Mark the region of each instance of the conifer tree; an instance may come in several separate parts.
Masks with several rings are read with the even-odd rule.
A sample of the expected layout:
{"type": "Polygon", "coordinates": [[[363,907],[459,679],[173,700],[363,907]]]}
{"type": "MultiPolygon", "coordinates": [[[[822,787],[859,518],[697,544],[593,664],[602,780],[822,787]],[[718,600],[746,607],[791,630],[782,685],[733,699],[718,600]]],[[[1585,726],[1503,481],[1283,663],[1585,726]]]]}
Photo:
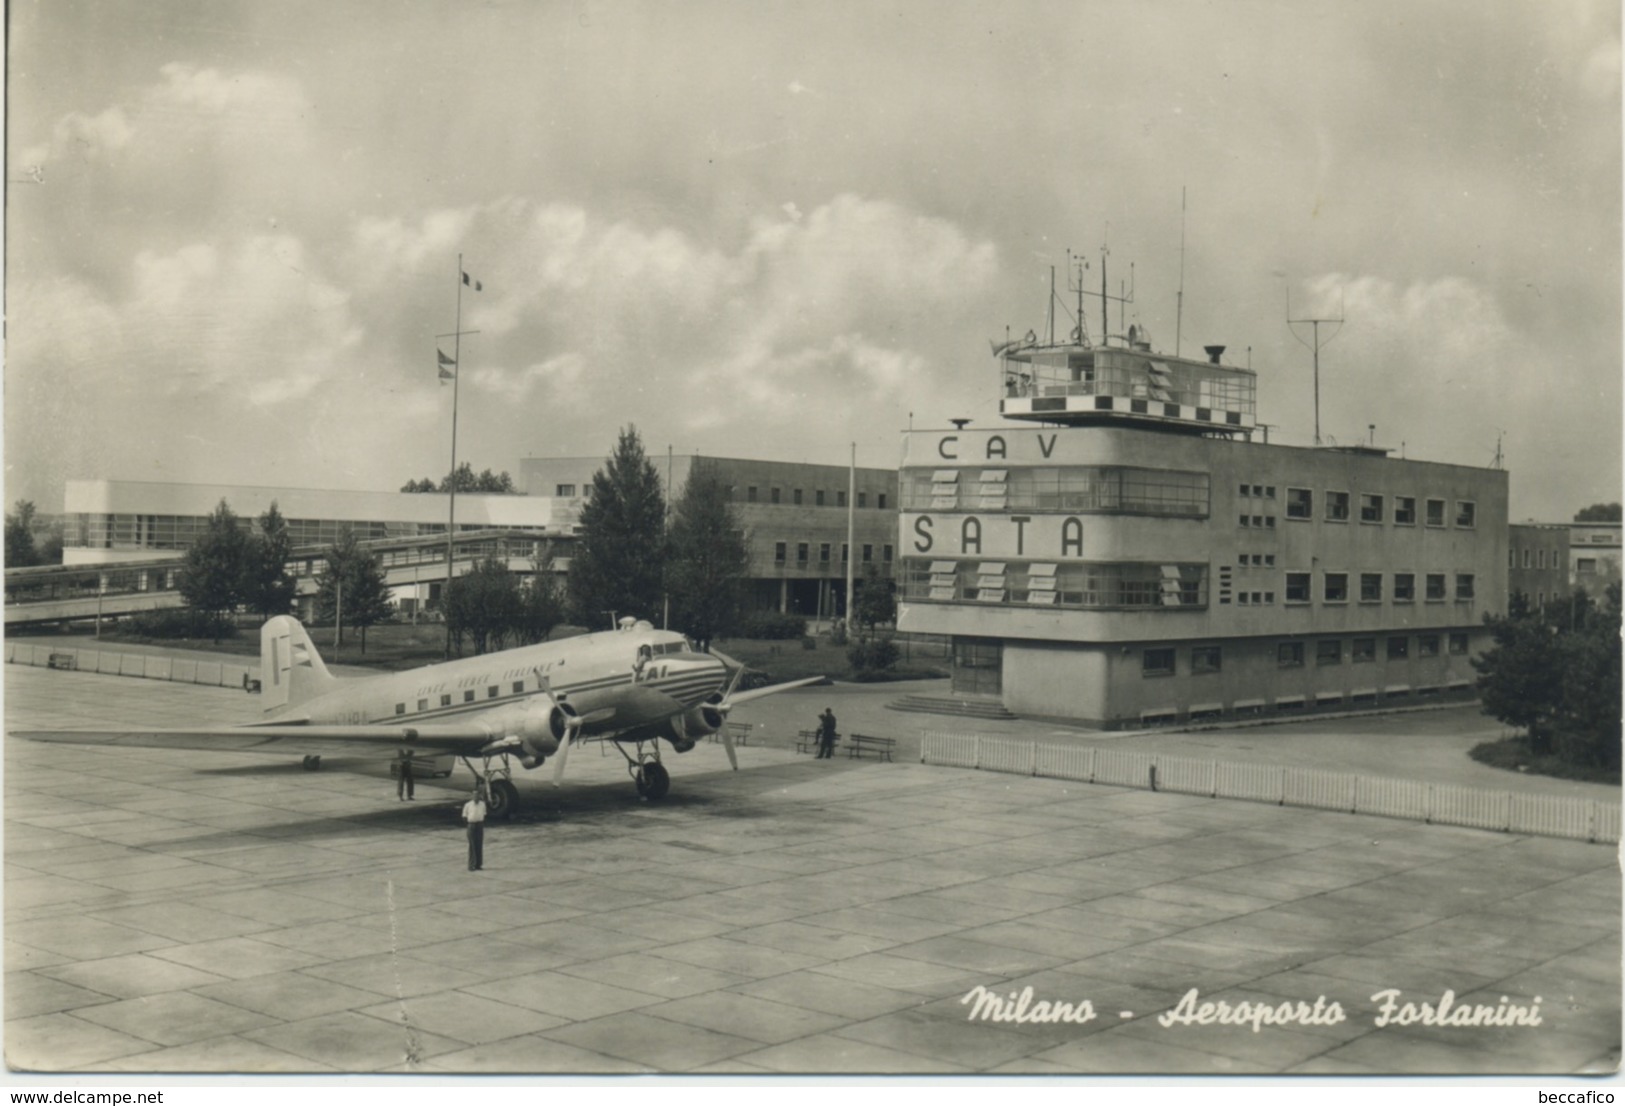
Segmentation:
{"type": "Polygon", "coordinates": [[[608,629],[610,616],[658,620],[662,606],[666,540],[664,495],[658,473],[646,455],[635,426],[622,429],[614,452],[593,478],[590,495],[580,514],[580,531],[569,571],[569,597],[573,620],[592,629],[608,629]]]}

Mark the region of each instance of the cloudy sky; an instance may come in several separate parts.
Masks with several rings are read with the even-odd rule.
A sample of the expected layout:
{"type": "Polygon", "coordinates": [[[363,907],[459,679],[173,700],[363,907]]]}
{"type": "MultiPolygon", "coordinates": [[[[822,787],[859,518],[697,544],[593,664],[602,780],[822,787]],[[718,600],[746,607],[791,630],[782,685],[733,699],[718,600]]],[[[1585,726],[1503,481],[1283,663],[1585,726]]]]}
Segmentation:
{"type": "Polygon", "coordinates": [[[1567,519],[1580,505],[1621,495],[1620,13],[1615,0],[968,3],[344,2],[15,0],[10,6],[7,152],[5,493],[59,511],[65,478],[125,478],[388,490],[448,468],[451,389],[436,383],[434,337],[456,325],[458,252],[485,290],[465,295],[459,459],[516,474],[524,455],[604,455],[619,425],[636,423],[649,449],[835,463],[896,464],[900,429],[997,419],[989,339],[1042,328],[1051,266],[1110,247],[1111,285],[1135,278],[1130,315],[1171,352],[1180,275],[1181,189],[1187,193],[1183,352],[1216,342],[1259,371],[1260,414],[1277,442],[1313,439],[1310,356],[1288,329],[1285,312],[1347,316],[1322,356],[1323,433],[1342,442],[1375,437],[1411,457],[1488,466],[1502,434],[1515,518],[1567,519]]]}

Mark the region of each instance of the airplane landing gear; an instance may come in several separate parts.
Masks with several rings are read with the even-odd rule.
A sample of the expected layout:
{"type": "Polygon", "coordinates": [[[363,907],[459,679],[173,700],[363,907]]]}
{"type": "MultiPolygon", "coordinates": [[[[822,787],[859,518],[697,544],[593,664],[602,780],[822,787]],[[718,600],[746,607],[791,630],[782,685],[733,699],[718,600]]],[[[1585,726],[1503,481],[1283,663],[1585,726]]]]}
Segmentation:
{"type": "Polygon", "coordinates": [[[634,778],[639,795],[648,800],[658,800],[668,793],[670,785],[670,775],[659,762],[651,760],[643,763],[634,771],[634,778]]]}
{"type": "Polygon", "coordinates": [[[302,766],[305,771],[316,771],[320,769],[321,765],[321,756],[317,755],[305,755],[302,760],[302,766]]]}
{"type": "Polygon", "coordinates": [[[517,788],[509,779],[497,777],[489,780],[487,790],[488,794],[487,809],[489,818],[500,820],[509,820],[518,808],[519,798],[517,788]]]}

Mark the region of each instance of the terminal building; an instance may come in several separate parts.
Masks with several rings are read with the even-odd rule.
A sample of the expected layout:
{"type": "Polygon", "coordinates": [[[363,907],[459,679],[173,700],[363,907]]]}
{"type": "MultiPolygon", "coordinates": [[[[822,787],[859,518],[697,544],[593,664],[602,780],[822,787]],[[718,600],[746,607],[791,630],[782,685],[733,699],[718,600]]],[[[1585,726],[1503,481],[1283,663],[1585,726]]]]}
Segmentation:
{"type": "Polygon", "coordinates": [[[1547,524],[1531,522],[1509,524],[1508,530],[1508,595],[1523,594],[1531,606],[1537,609],[1566,602],[1570,595],[1569,565],[1570,557],[1570,527],[1566,524],[1547,524]]]}
{"type": "Polygon", "coordinates": [[[1222,347],[1209,347],[1207,361],[1161,355],[1132,327],[1126,337],[1094,346],[1076,332],[1071,343],[1010,342],[998,352],[1001,425],[907,432],[899,486],[899,630],[952,636],[954,693],[998,699],[1010,711],[1116,728],[1303,711],[1382,707],[1471,691],[1470,656],[1489,646],[1482,616],[1505,608],[1508,584],[1506,471],[1399,459],[1376,447],[1295,447],[1256,442],[1256,374],[1222,362],[1222,347]]]}
{"type": "MultiPolygon", "coordinates": [[[[732,504],[745,533],[748,556],[748,608],[831,619],[846,614],[845,581],[849,557],[855,584],[860,584],[872,565],[884,580],[892,580],[898,519],[897,496],[898,474],[895,469],[725,458],[697,455],[650,458],[670,494],[678,496],[696,467],[707,467],[730,489],[732,504]],[[852,541],[848,542],[849,491],[852,497],[852,541]]],[[[602,457],[526,458],[521,463],[521,485],[531,497],[550,497],[564,510],[578,513],[592,485],[593,474],[605,465],[602,457]]]]}

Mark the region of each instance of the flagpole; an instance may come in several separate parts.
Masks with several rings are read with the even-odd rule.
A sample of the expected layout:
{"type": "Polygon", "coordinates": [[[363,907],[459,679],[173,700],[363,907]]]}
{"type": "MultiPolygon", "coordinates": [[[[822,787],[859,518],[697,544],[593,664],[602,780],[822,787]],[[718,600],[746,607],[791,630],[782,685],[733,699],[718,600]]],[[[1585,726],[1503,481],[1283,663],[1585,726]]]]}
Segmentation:
{"type": "MultiPolygon", "coordinates": [[[[455,512],[457,469],[456,452],[458,404],[461,371],[460,348],[461,324],[460,317],[463,276],[463,255],[458,253],[456,287],[457,292],[456,323],[454,328],[453,405],[451,441],[451,464],[449,480],[449,494],[446,575],[442,598],[442,615],[449,615],[449,602],[453,573],[453,552],[455,536],[455,512]]],[[[451,657],[452,625],[447,617],[444,656],[448,661],[451,657]]]]}

